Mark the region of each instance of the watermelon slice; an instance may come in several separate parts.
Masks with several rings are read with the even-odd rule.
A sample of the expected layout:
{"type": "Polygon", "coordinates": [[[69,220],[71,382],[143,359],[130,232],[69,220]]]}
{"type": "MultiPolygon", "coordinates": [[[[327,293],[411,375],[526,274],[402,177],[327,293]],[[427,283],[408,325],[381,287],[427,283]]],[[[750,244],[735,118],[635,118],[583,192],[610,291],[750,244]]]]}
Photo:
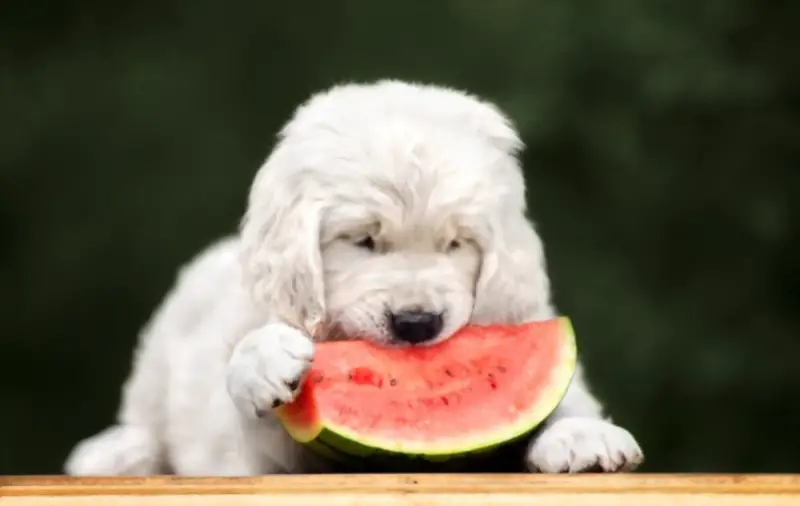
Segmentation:
{"type": "Polygon", "coordinates": [[[368,342],[352,340],[319,343],[316,348],[314,362],[295,401],[277,408],[276,414],[292,438],[329,458],[399,455],[437,461],[484,452],[529,434],[557,407],[568,388],[576,363],[575,337],[569,319],[563,317],[517,326],[467,326],[444,342],[428,347],[379,347],[368,342]]]}

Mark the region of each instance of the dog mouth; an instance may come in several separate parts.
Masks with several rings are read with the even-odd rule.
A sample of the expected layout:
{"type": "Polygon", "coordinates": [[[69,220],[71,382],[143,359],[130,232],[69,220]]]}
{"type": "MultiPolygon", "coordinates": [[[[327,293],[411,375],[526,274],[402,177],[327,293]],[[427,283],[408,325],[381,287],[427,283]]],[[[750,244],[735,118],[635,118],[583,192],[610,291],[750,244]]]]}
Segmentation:
{"type": "MultiPolygon", "coordinates": [[[[361,340],[374,343],[382,347],[403,348],[421,348],[430,346],[446,340],[449,335],[446,331],[444,323],[438,324],[442,327],[435,332],[428,333],[436,335],[426,335],[419,338],[399,338],[394,336],[388,323],[373,331],[346,329],[342,323],[330,320],[325,320],[317,325],[313,336],[315,341],[340,341],[361,340]]],[[[439,317],[443,320],[447,315],[442,312],[439,317]]]]}
{"type": "Polygon", "coordinates": [[[359,337],[345,331],[341,325],[335,322],[327,321],[323,321],[318,324],[314,333],[314,339],[317,341],[341,341],[359,339],[359,337]]]}

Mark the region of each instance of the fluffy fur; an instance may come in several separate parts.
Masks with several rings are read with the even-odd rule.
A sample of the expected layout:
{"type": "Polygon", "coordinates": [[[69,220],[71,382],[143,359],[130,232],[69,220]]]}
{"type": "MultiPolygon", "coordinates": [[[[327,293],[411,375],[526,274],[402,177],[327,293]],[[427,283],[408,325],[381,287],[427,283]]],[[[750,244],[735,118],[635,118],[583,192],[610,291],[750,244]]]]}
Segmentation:
{"type": "MultiPolygon", "coordinates": [[[[276,146],[254,179],[240,233],[210,246],[180,271],[176,284],[141,333],[131,375],[125,384],[117,424],[77,445],[66,462],[66,472],[74,475],[175,473],[185,475],[244,475],[325,471],[327,466],[294,443],[269,413],[274,404],[291,400],[293,388],[313,357],[313,345],[307,330],[321,322],[319,339],[338,335],[363,336],[383,342],[392,341],[386,314],[411,308],[443,314],[442,341],[465,323],[515,323],[554,316],[542,242],[526,216],[525,185],[516,155],[523,145],[509,120],[493,105],[457,90],[392,81],[338,86],[317,95],[301,106],[282,130],[276,146]]],[[[606,420],[579,371],[562,403],[530,445],[521,467],[540,472],[576,472],[596,468],[607,471],[632,470],[642,459],[642,452],[630,433],[606,420]]]]}

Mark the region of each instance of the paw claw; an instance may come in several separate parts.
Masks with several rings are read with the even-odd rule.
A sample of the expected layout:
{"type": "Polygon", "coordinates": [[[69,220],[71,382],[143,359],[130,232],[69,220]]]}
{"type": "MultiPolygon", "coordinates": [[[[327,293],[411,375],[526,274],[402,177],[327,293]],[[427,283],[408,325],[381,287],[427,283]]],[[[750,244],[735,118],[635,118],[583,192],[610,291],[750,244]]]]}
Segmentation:
{"type": "Polygon", "coordinates": [[[297,392],[299,388],[300,384],[300,379],[296,379],[296,380],[289,382],[288,385],[289,389],[293,392],[297,392]]]}

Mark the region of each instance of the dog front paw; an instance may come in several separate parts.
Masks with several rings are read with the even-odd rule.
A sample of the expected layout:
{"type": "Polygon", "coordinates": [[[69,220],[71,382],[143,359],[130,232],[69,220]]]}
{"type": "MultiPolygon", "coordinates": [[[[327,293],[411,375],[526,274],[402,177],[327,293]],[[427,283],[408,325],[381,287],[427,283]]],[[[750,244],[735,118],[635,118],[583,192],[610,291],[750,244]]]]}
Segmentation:
{"type": "Polygon", "coordinates": [[[238,344],[229,362],[227,372],[227,387],[229,395],[241,413],[250,417],[262,418],[274,408],[293,400],[297,392],[304,375],[311,365],[313,354],[313,344],[310,338],[300,331],[283,324],[270,324],[251,332],[238,344]]]}
{"type": "Polygon", "coordinates": [[[599,471],[604,472],[622,472],[631,471],[638,467],[644,460],[643,452],[634,438],[628,431],[607,421],[597,419],[576,417],[558,420],[540,434],[532,443],[527,456],[527,465],[530,471],[548,473],[573,473],[599,471]]]}

